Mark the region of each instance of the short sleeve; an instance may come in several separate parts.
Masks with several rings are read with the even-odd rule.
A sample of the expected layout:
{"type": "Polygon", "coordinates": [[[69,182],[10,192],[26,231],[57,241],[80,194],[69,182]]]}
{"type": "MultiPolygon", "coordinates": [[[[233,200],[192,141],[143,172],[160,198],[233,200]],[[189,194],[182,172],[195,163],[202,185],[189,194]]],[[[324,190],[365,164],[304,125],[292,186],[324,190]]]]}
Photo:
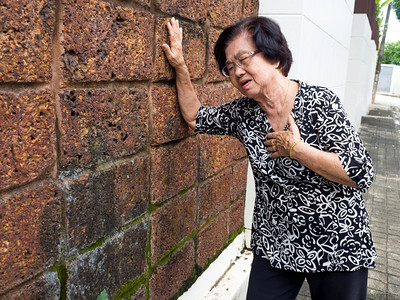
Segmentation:
{"type": "Polygon", "coordinates": [[[322,145],[325,151],[332,152],[337,154],[344,169],[348,175],[359,187],[362,192],[365,192],[373,182],[374,172],[372,160],[355,128],[351,124],[340,100],[332,91],[326,90],[324,97],[326,101],[322,101],[319,117],[319,132],[322,145]]]}
{"type": "Polygon", "coordinates": [[[237,108],[236,101],[232,101],[232,102],[215,107],[216,106],[204,107],[206,106],[201,106],[197,113],[196,122],[195,133],[203,133],[217,135],[227,135],[236,136],[237,126],[236,122],[237,108]]]}

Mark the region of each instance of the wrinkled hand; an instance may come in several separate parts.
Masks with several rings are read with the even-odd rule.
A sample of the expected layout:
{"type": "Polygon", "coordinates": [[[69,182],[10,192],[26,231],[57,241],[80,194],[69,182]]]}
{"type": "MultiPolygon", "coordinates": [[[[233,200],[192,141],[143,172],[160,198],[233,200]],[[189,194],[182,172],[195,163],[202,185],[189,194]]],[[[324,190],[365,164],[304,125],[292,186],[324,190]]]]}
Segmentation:
{"type": "Polygon", "coordinates": [[[289,156],[290,147],[293,143],[301,138],[298,126],[296,125],[295,121],[290,114],[287,121],[289,127],[287,131],[274,132],[267,134],[267,141],[264,143],[268,146],[267,149],[268,151],[272,152],[271,158],[275,158],[280,157],[289,156]]]}
{"type": "Polygon", "coordinates": [[[167,28],[169,36],[170,44],[171,45],[165,44],[161,46],[164,51],[167,58],[172,67],[177,68],[186,66],[185,65],[182,49],[182,44],[183,34],[182,29],[179,25],[179,21],[172,17],[169,23],[168,21],[167,28]]]}

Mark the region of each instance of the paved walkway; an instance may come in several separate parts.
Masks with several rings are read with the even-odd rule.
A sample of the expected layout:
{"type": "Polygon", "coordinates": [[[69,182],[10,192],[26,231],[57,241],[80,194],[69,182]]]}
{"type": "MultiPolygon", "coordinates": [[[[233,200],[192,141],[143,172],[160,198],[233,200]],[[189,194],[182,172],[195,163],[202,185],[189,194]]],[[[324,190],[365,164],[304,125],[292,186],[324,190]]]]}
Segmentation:
{"type": "MultiPolygon", "coordinates": [[[[376,176],[373,184],[365,195],[366,204],[370,219],[371,228],[378,255],[377,268],[369,271],[368,290],[368,299],[380,299],[391,300],[400,299],[400,98],[381,95],[377,95],[375,102],[370,107],[368,116],[363,117],[359,131],[362,138],[373,160],[376,176]]],[[[300,293],[297,300],[310,299],[306,283],[300,293]]]]}
{"type": "Polygon", "coordinates": [[[369,114],[361,120],[360,134],[373,159],[376,176],[373,184],[365,196],[368,211],[370,215],[370,224],[378,254],[377,267],[369,272],[368,293],[369,299],[400,299],[400,98],[377,95],[375,104],[370,106],[369,114]],[[396,108],[389,104],[397,104],[396,108]]]}

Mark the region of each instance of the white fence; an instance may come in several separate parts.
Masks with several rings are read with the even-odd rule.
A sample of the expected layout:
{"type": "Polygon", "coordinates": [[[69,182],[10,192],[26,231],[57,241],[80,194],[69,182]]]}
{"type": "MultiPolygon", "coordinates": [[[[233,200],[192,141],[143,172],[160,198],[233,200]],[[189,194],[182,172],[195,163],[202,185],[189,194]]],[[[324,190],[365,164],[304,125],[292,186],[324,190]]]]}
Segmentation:
{"type": "Polygon", "coordinates": [[[400,66],[390,64],[384,64],[381,66],[381,70],[378,83],[378,87],[377,88],[378,92],[381,92],[390,94],[400,96],[400,66]]]}

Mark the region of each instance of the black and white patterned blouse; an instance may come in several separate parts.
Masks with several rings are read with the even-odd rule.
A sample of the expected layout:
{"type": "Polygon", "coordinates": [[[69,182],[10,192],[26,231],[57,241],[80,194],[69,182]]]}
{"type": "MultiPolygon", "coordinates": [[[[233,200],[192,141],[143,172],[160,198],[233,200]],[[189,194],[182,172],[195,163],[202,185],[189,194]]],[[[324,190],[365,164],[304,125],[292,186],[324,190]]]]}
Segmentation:
{"type": "Polygon", "coordinates": [[[266,115],[257,102],[244,96],[218,107],[201,107],[198,112],[196,122],[196,133],[202,133],[235,136],[245,145],[252,168],[256,186],[256,198],[253,217],[252,232],[252,248],[257,254],[267,258],[273,267],[300,272],[353,271],[363,267],[371,268],[375,266],[376,252],[372,240],[366,208],[361,192],[365,192],[372,182],[374,173],[371,159],[355,129],[350,123],[341,103],[337,96],[327,88],[311,86],[299,81],[299,88],[292,111],[293,116],[305,143],[324,151],[336,153],[348,175],[361,189],[357,189],[329,181],[287,156],[273,159],[265,144],[266,134],[272,131],[266,115]]]}

